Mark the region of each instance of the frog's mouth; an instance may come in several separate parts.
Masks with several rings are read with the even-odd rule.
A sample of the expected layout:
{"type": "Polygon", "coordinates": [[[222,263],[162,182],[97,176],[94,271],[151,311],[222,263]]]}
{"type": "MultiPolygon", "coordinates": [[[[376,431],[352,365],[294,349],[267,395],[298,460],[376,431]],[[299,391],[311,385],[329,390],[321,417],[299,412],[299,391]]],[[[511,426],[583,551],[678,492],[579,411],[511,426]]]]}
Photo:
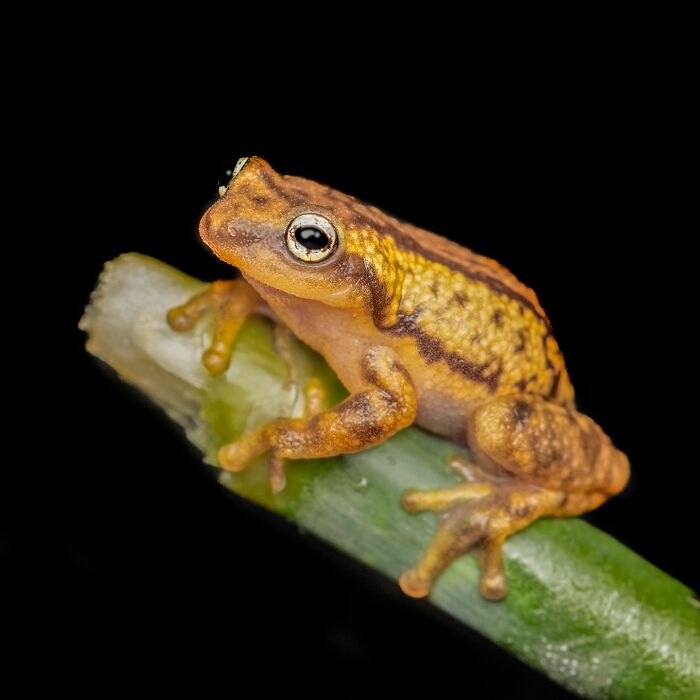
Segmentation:
{"type": "Polygon", "coordinates": [[[220,197],[224,196],[230,186],[236,178],[246,164],[250,159],[250,157],[243,157],[238,159],[234,168],[230,179],[227,185],[223,186],[224,185],[220,186],[218,192],[220,197]]]}

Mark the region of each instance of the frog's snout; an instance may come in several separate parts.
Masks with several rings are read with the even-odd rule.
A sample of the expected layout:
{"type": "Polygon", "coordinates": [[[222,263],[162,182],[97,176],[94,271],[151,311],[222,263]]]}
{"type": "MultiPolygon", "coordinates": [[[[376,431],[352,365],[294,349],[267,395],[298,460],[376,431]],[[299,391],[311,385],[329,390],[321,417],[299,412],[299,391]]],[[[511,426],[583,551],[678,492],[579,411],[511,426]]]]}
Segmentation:
{"type": "Polygon", "coordinates": [[[231,229],[231,221],[224,207],[221,207],[219,203],[215,203],[201,218],[199,226],[199,233],[202,240],[219,258],[226,259],[226,253],[237,247],[235,236],[231,236],[229,232],[231,229]]]}
{"type": "Polygon", "coordinates": [[[199,233],[202,240],[219,258],[239,268],[244,258],[248,258],[252,255],[251,250],[268,232],[269,226],[262,226],[249,221],[247,217],[241,215],[236,206],[230,199],[224,197],[211,206],[201,218],[199,226],[199,233]]]}
{"type": "Polygon", "coordinates": [[[204,243],[216,252],[216,243],[220,237],[222,224],[221,217],[214,211],[217,205],[215,204],[206,211],[199,222],[199,233],[200,237],[204,243]]]}

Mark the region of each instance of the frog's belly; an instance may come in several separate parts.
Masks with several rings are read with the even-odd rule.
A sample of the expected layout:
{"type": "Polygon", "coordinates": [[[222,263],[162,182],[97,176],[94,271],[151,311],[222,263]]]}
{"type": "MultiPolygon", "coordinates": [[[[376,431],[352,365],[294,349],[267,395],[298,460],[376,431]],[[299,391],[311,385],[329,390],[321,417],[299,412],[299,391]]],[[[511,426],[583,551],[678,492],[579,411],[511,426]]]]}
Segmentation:
{"type": "MultiPolygon", "coordinates": [[[[416,390],[418,402],[418,409],[415,423],[425,429],[464,444],[466,420],[471,410],[484,400],[478,394],[479,388],[454,375],[446,366],[430,365],[426,366],[421,358],[401,354],[401,348],[396,348],[398,356],[408,371],[416,390]]],[[[345,335],[342,344],[342,352],[338,352],[338,344],[335,340],[335,352],[331,353],[328,348],[317,345],[316,349],[323,354],[346,388],[351,392],[366,391],[368,382],[361,371],[362,362],[369,346],[368,339],[345,335]]]]}
{"type": "MultiPolygon", "coordinates": [[[[448,438],[462,444],[466,443],[465,436],[466,422],[468,414],[481,400],[471,401],[465,396],[464,387],[458,392],[454,391],[459,382],[449,381],[439,372],[419,372],[413,373],[408,369],[417,392],[418,408],[415,423],[426,430],[448,438]]],[[[366,349],[366,344],[353,338],[348,338],[344,344],[343,359],[339,362],[337,356],[329,359],[329,363],[345,386],[351,391],[363,391],[367,389],[366,380],[358,370],[366,349]],[[346,361],[353,354],[352,361],[346,361]]]]}
{"type": "Polygon", "coordinates": [[[367,390],[367,380],[360,369],[368,349],[374,346],[387,346],[393,348],[397,358],[407,370],[416,389],[418,404],[416,423],[427,430],[461,443],[465,442],[466,419],[471,409],[488,398],[486,387],[469,381],[453,371],[443,362],[428,362],[420,354],[414,340],[378,330],[373,324],[365,324],[346,311],[329,307],[318,302],[293,298],[248,278],[252,285],[268,302],[278,317],[300,338],[323,356],[350,392],[367,390]]]}
{"type": "Polygon", "coordinates": [[[466,444],[465,428],[468,408],[465,404],[457,401],[447,393],[433,392],[423,395],[419,391],[419,403],[416,424],[429,431],[448,438],[461,444],[466,444]]]}
{"type": "Polygon", "coordinates": [[[480,405],[494,397],[485,384],[471,381],[460,373],[453,370],[443,361],[428,362],[417,350],[414,344],[405,342],[396,348],[415,386],[418,400],[418,411],[415,423],[429,431],[464,444],[467,418],[480,405]]]}

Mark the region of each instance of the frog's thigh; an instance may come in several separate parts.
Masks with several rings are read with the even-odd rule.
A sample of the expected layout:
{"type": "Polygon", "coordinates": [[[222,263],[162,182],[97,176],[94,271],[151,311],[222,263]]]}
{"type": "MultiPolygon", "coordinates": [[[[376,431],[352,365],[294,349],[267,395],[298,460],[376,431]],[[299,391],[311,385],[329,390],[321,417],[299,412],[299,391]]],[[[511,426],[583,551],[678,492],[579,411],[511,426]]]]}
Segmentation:
{"type": "Polygon", "coordinates": [[[284,487],[281,464],[284,459],[306,459],[326,457],[355,452],[379,443],[414,421],[416,413],[416,393],[409,375],[389,348],[375,347],[368,351],[362,362],[362,374],[367,386],[366,390],[353,393],[337,406],[309,417],[295,419],[279,418],[219,450],[219,460],[222,468],[232,471],[241,471],[253,458],[270,449],[270,469],[272,490],[279,491],[284,487]]]}
{"type": "Polygon", "coordinates": [[[210,374],[219,374],[228,367],[234,342],[240,328],[248,316],[255,313],[271,315],[269,307],[245,280],[239,279],[228,281],[217,281],[187,302],[168,311],[167,320],[173,330],[184,331],[191,329],[199,317],[208,309],[214,309],[213,339],[210,346],[203,354],[203,362],[210,374]]]}
{"type": "Polygon", "coordinates": [[[526,481],[539,486],[569,492],[599,492],[608,496],[619,492],[628,480],[629,468],[626,456],[615,448],[608,437],[593,420],[579,413],[572,407],[558,405],[536,395],[520,395],[495,399],[479,407],[468,421],[467,430],[468,443],[477,462],[485,466],[492,462],[526,481]]]}

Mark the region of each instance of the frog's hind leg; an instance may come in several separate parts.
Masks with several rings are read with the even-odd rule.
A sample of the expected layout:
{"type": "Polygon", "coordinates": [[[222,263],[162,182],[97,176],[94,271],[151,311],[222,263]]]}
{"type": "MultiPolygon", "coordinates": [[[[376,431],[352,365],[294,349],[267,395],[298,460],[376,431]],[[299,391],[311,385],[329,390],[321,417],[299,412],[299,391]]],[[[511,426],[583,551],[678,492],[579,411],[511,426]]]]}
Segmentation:
{"type": "Polygon", "coordinates": [[[400,584],[404,592],[415,597],[427,596],[433,583],[455,558],[470,551],[475,554],[481,570],[480,591],[484,597],[494,600],[503,598],[508,593],[500,550],[506,538],[542,516],[577,515],[596,507],[623,488],[628,478],[629,468],[626,456],[614,448],[609,439],[591,419],[578,413],[572,408],[558,405],[536,396],[499,397],[477,409],[468,424],[467,437],[476,465],[472,468],[459,469],[466,482],[447,488],[425,491],[407,491],[403,497],[403,506],[410,512],[429,510],[439,514],[440,524],[421,561],[401,576],[400,584]]]}
{"type": "Polygon", "coordinates": [[[272,316],[272,312],[264,301],[245,280],[238,279],[229,281],[217,281],[182,305],[173,308],[168,311],[167,320],[172,329],[178,331],[189,331],[204,312],[210,309],[214,309],[213,335],[210,347],[203,353],[202,362],[211,375],[219,374],[226,370],[229,364],[233,345],[241,326],[248,316],[254,314],[272,316]]]}

